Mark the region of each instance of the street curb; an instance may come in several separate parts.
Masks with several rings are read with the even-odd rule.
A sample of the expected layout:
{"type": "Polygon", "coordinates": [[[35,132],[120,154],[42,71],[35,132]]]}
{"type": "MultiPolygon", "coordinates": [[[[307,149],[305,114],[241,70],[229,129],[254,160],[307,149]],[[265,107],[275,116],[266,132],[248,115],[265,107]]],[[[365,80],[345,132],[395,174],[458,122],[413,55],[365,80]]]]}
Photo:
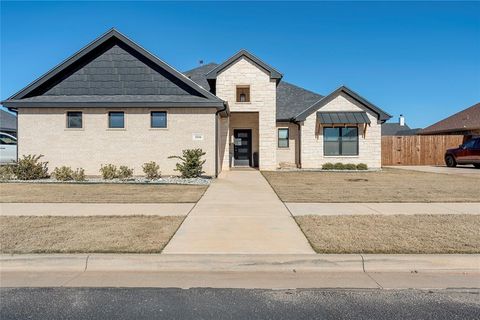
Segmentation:
{"type": "Polygon", "coordinates": [[[386,272],[406,272],[410,273],[425,272],[453,272],[480,273],[480,258],[479,254],[408,255],[339,254],[259,255],[230,255],[216,254],[212,255],[198,254],[65,254],[45,254],[7,255],[0,255],[0,272],[96,272],[100,271],[125,272],[251,272],[386,272]]]}

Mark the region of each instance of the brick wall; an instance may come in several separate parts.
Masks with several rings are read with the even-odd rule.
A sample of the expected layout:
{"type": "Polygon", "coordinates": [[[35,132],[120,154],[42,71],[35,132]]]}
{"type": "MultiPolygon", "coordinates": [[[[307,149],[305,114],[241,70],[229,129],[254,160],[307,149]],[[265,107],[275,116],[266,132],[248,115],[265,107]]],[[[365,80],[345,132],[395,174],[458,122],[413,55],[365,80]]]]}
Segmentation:
{"type": "Polygon", "coordinates": [[[74,168],[83,167],[87,175],[99,175],[99,169],[102,164],[112,163],[118,165],[125,165],[134,168],[134,175],[143,175],[142,164],[149,161],[156,161],[164,175],[179,175],[174,169],[177,159],[167,159],[172,155],[181,155],[182,149],[195,148],[201,148],[206,152],[204,170],[207,175],[215,175],[215,108],[175,108],[169,109],[129,108],[113,110],[125,112],[125,129],[108,129],[108,109],[100,108],[71,109],[55,108],[20,108],[18,114],[19,136],[19,155],[30,154],[44,154],[44,160],[49,161],[50,172],[57,166],[66,165],[74,168]],[[168,111],[167,129],[150,129],[150,112],[153,110],[168,111]],[[83,129],[66,129],[66,111],[83,111],[83,129]],[[203,134],[203,140],[193,140],[192,133],[203,134]]]}

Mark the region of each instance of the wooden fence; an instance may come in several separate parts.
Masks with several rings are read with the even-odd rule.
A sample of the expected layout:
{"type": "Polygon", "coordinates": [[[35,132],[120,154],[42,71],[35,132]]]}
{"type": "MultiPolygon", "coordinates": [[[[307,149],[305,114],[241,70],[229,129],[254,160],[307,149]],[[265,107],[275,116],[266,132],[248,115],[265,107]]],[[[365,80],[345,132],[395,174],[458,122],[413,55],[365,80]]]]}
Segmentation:
{"type": "Polygon", "coordinates": [[[447,149],[458,147],[463,141],[463,135],[429,135],[424,136],[382,136],[382,165],[440,165],[444,164],[444,154],[447,149]]]}

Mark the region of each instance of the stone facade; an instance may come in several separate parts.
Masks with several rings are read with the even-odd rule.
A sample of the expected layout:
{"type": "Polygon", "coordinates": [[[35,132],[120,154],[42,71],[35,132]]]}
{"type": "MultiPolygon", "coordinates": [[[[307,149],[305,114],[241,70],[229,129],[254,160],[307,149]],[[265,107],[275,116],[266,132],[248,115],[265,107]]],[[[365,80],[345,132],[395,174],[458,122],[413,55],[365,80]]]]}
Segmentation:
{"type": "Polygon", "coordinates": [[[276,134],[278,139],[278,128],[289,128],[289,148],[282,148],[278,147],[278,140],[276,149],[277,168],[295,168],[299,166],[299,136],[298,127],[295,123],[282,122],[278,122],[277,127],[276,134]]]}
{"type": "MultiPolygon", "coordinates": [[[[258,143],[259,161],[260,170],[273,170],[277,167],[276,154],[276,80],[271,78],[268,73],[251,62],[248,59],[242,58],[218,74],[216,81],[216,94],[219,98],[228,102],[231,113],[253,112],[258,114],[258,133],[259,139],[258,143]],[[236,102],[236,88],[240,85],[246,85],[250,86],[250,102],[236,102]]],[[[230,124],[228,129],[225,133],[227,138],[222,139],[226,143],[222,166],[223,170],[227,170],[230,166],[231,143],[232,139],[234,122],[230,118],[230,124]]]]}
{"type": "MultiPolygon", "coordinates": [[[[323,164],[328,162],[333,163],[339,162],[344,163],[363,163],[367,164],[369,168],[381,168],[381,124],[377,119],[376,115],[369,111],[366,112],[371,122],[367,128],[365,138],[362,134],[363,130],[359,127],[359,152],[358,156],[324,156],[323,139],[323,133],[320,129],[319,136],[316,135],[316,130],[317,120],[316,111],[309,115],[302,125],[301,140],[301,158],[302,168],[321,168],[323,164]]],[[[342,93],[320,109],[323,111],[365,111],[364,109],[360,108],[358,102],[342,93]]]]}
{"type": "Polygon", "coordinates": [[[156,161],[159,165],[163,175],[179,175],[174,169],[177,159],[167,159],[172,155],[181,155],[183,149],[194,148],[200,148],[206,151],[204,169],[206,175],[215,176],[215,125],[216,117],[214,108],[166,108],[162,109],[140,108],[111,109],[97,108],[79,108],[75,109],[53,108],[20,108],[18,112],[19,138],[18,151],[20,156],[28,154],[44,154],[44,160],[49,162],[50,171],[59,166],[66,165],[73,168],[82,167],[87,175],[98,175],[101,164],[111,163],[117,165],[126,165],[134,169],[134,175],[143,175],[142,164],[151,161],[156,161]],[[66,111],[83,111],[83,129],[66,129],[66,111]],[[125,111],[125,129],[108,129],[108,111],[125,111]],[[163,129],[150,128],[150,111],[167,111],[167,128],[163,129]],[[202,137],[200,140],[194,139],[192,134],[197,134],[202,137]]]}

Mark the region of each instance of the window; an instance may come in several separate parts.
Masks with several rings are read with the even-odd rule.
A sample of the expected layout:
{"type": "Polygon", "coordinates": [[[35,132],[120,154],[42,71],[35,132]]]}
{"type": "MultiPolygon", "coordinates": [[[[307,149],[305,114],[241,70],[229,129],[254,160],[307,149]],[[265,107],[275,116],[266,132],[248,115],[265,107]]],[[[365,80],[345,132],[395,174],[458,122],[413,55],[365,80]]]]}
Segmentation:
{"type": "Polygon", "coordinates": [[[278,129],[278,147],[281,148],[288,148],[289,146],[289,129],[287,128],[282,128],[278,129]]]}
{"type": "Polygon", "coordinates": [[[12,137],[4,134],[0,134],[0,144],[3,145],[16,145],[17,143],[16,139],[15,139],[12,137]]]}
{"type": "Polygon", "coordinates": [[[109,112],[109,124],[108,122],[109,128],[124,128],[124,112],[109,112]]]}
{"type": "Polygon", "coordinates": [[[82,118],[82,112],[67,112],[67,128],[81,128],[83,127],[82,118]]]}
{"type": "Polygon", "coordinates": [[[324,133],[324,156],[347,156],[358,155],[358,127],[336,127],[334,128],[324,128],[323,135],[324,133]]]}
{"type": "Polygon", "coordinates": [[[236,91],[236,101],[239,102],[250,102],[250,87],[248,86],[237,86],[236,91]]]}
{"type": "Polygon", "coordinates": [[[151,113],[151,128],[166,128],[167,126],[167,112],[153,111],[151,113]]]}
{"type": "Polygon", "coordinates": [[[463,148],[466,149],[474,149],[474,147],[476,140],[474,139],[472,139],[463,144],[463,148]]]}

